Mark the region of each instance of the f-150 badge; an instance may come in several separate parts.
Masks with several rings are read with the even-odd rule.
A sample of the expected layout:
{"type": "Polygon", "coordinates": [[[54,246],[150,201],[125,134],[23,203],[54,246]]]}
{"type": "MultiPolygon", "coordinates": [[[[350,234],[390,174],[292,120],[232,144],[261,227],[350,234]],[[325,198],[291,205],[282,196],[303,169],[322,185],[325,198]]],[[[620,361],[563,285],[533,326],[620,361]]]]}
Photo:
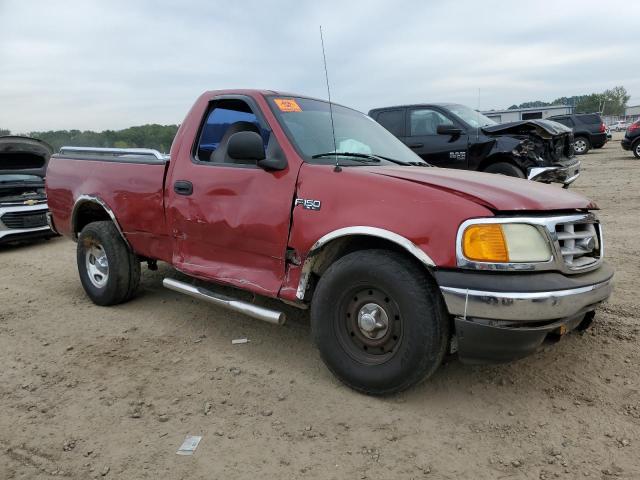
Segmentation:
{"type": "Polygon", "coordinates": [[[320,210],[321,208],[321,201],[319,200],[297,198],[295,201],[295,206],[302,205],[303,209],[314,210],[320,210]]]}

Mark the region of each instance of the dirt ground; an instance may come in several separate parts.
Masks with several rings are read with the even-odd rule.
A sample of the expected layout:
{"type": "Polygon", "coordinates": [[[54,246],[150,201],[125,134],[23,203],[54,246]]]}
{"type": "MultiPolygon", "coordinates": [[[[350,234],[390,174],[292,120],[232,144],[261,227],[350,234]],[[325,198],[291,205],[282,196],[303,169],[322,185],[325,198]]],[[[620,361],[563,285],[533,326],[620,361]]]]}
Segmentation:
{"type": "Polygon", "coordinates": [[[326,478],[331,479],[467,479],[640,478],[640,314],[640,241],[640,162],[615,141],[582,157],[584,172],[573,188],[597,201],[602,210],[608,260],[617,268],[615,292],[610,302],[599,310],[594,328],[583,334],[572,334],[521,361],[507,365],[475,367],[462,365],[451,356],[431,380],[398,396],[381,399],[359,395],[337,382],[323,365],[311,342],[306,314],[288,307],[289,322],[283,327],[276,327],[228,312],[161,288],[162,277],[174,273],[164,265],[156,273],[144,269],[140,293],[131,303],[106,309],[93,305],[82,291],[75,265],[75,244],[66,239],[0,248],[0,480],[65,478],[146,479],[326,478]],[[203,436],[194,456],[180,456],[175,453],[187,434],[203,436]],[[251,343],[233,346],[230,340],[247,336],[251,343]]]}

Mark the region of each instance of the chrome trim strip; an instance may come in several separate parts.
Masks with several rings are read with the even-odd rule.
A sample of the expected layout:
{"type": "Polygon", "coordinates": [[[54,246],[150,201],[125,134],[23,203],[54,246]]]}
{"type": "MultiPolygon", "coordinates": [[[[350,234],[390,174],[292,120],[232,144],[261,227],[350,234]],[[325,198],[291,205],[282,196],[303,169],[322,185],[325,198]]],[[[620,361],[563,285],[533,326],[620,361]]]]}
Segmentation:
{"type": "Polygon", "coordinates": [[[534,167],[529,170],[529,172],[527,178],[529,180],[533,180],[537,177],[547,172],[552,171],[558,170],[559,167],[534,167]]]}
{"type": "Polygon", "coordinates": [[[92,195],[80,195],[75,201],[71,216],[72,238],[77,241],[78,233],[76,227],[76,220],[78,208],[85,203],[95,203],[102,207],[110,217],[127,246],[131,249],[131,247],[118,222],[114,213],[111,209],[100,197],[92,195]]]}
{"type": "Polygon", "coordinates": [[[604,257],[604,249],[600,250],[600,257],[594,262],[584,267],[569,269],[563,259],[556,232],[556,225],[560,224],[589,222],[595,224],[600,236],[599,241],[602,242],[602,231],[597,217],[592,213],[566,215],[537,217],[533,216],[511,217],[498,217],[476,218],[467,220],[461,224],[458,230],[456,240],[456,251],[457,265],[462,268],[478,270],[505,271],[532,271],[557,270],[566,273],[574,273],[590,271],[600,266],[604,257]],[[503,224],[505,223],[522,223],[534,226],[543,234],[549,243],[552,253],[552,257],[549,261],[543,262],[517,263],[494,263],[473,261],[465,257],[462,250],[462,237],[467,227],[476,224],[503,224]]]}
{"type": "Polygon", "coordinates": [[[562,178],[562,175],[577,169],[577,173],[563,180],[557,181],[566,186],[572,183],[580,176],[581,162],[579,161],[574,164],[564,167],[559,166],[539,167],[533,167],[529,169],[527,176],[528,180],[536,181],[539,177],[553,172],[557,172],[557,175],[551,175],[552,178],[542,180],[544,181],[555,182],[554,177],[558,177],[562,178]]]}
{"type": "Polygon", "coordinates": [[[367,226],[352,226],[335,230],[326,234],[314,243],[309,252],[303,265],[300,279],[296,295],[299,300],[303,300],[306,290],[309,278],[314,262],[314,258],[318,251],[325,245],[338,238],[356,235],[367,235],[385,239],[397,244],[405,249],[427,267],[434,267],[435,263],[427,254],[411,241],[404,237],[398,234],[385,229],[367,226]]]}
{"type": "Polygon", "coordinates": [[[606,281],[584,287],[564,290],[539,292],[499,292],[472,290],[450,287],[440,287],[450,315],[462,317],[481,318],[496,320],[531,321],[549,320],[570,317],[607,299],[612,292],[613,282],[613,277],[606,281]]]}
{"type": "Polygon", "coordinates": [[[569,185],[575,181],[580,175],[580,172],[574,175],[575,176],[570,177],[563,182],[564,186],[569,185]]]}
{"type": "Polygon", "coordinates": [[[166,277],[163,281],[163,286],[169,289],[195,298],[200,299],[221,307],[244,314],[251,317],[279,326],[285,324],[286,318],[284,313],[255,305],[212,292],[206,289],[182,282],[166,277]]]}
{"type": "Polygon", "coordinates": [[[75,154],[88,153],[92,153],[114,155],[129,155],[148,156],[152,156],[159,160],[166,160],[170,157],[154,149],[140,148],[110,148],[84,147],[64,146],[60,148],[60,154],[71,153],[75,154]]]}

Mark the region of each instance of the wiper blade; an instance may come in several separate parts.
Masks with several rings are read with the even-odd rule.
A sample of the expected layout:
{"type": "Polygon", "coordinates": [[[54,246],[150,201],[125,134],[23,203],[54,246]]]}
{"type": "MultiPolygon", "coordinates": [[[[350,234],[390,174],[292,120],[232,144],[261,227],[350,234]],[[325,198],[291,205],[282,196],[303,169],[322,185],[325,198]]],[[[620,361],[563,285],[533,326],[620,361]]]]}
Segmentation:
{"type": "Polygon", "coordinates": [[[376,154],[373,155],[376,157],[381,158],[388,161],[399,165],[410,166],[416,166],[427,167],[432,166],[428,163],[423,161],[405,162],[380,155],[376,154]]]}
{"type": "Polygon", "coordinates": [[[326,153],[316,154],[311,157],[312,159],[327,157],[334,157],[338,156],[349,157],[357,161],[366,162],[381,163],[380,157],[374,155],[368,154],[359,153],[351,152],[328,152],[326,153]]]}

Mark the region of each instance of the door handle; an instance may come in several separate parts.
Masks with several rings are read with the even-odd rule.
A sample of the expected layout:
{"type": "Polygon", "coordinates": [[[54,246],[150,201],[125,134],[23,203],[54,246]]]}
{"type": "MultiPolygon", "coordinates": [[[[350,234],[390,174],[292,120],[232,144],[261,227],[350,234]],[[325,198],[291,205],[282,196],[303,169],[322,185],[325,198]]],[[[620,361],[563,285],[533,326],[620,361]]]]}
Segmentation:
{"type": "Polygon", "coordinates": [[[410,149],[415,149],[423,147],[425,145],[422,143],[416,143],[408,145],[410,149]]]}
{"type": "Polygon", "coordinates": [[[176,194],[183,195],[187,196],[192,194],[193,192],[193,184],[189,181],[183,180],[179,180],[174,183],[174,191],[176,194]]]}

